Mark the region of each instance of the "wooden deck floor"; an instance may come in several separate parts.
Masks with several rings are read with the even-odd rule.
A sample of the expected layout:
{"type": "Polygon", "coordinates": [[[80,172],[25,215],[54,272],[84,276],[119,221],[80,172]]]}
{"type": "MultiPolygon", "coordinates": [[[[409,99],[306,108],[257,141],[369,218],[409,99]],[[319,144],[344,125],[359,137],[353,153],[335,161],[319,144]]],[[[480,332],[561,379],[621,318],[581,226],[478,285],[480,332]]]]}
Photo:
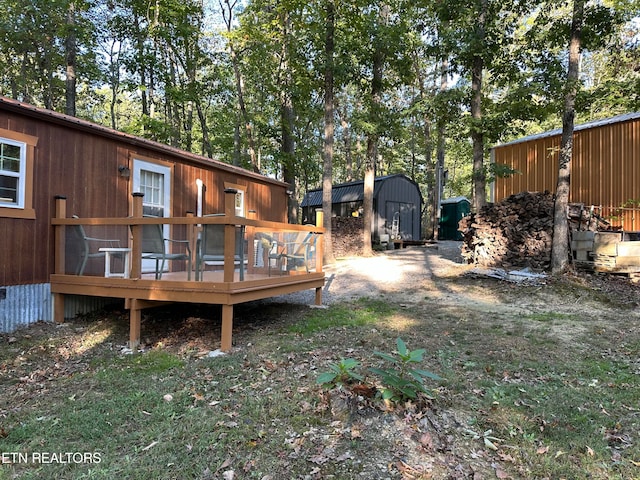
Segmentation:
{"type": "Polygon", "coordinates": [[[51,290],[54,295],[54,314],[56,321],[63,322],[64,294],[83,295],[125,299],[125,305],[130,311],[130,344],[132,349],[136,348],[140,341],[140,328],[141,310],[147,308],[170,302],[215,304],[222,305],[222,320],[221,349],[228,352],[232,347],[232,339],[233,305],[240,303],[276,296],[308,289],[315,289],[315,304],[321,304],[325,277],[324,273],[308,273],[302,272],[291,275],[269,275],[258,273],[245,273],[243,282],[239,278],[239,272],[235,272],[234,282],[223,282],[223,271],[205,271],[202,281],[195,281],[193,273],[189,282],[186,272],[168,272],[163,274],[161,280],[156,280],[154,274],[143,274],[139,279],[108,278],[95,276],[84,276],[55,274],[51,276],[51,290]]]}

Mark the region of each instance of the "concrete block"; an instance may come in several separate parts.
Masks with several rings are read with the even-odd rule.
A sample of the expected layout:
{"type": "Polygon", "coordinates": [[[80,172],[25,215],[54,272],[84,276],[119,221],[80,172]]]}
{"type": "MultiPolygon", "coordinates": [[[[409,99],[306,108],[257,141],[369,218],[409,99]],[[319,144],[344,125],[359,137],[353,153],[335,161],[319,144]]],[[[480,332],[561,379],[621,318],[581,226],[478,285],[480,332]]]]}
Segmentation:
{"type": "Polygon", "coordinates": [[[573,240],[578,241],[586,241],[593,242],[596,232],[592,231],[574,231],[573,233],[572,231],[572,236],[573,240]]]}
{"type": "Polygon", "coordinates": [[[640,241],[629,241],[627,242],[621,242],[617,244],[617,253],[618,257],[640,257],[640,241]]]}

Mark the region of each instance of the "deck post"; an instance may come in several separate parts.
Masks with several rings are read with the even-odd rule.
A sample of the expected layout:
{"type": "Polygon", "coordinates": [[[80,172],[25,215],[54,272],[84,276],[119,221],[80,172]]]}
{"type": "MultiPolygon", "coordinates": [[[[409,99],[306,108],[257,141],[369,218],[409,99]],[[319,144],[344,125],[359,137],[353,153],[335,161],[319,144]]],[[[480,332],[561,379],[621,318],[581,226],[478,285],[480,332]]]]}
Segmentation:
{"type": "MultiPolygon", "coordinates": [[[[224,227],[224,273],[223,282],[234,282],[235,261],[234,263],[235,251],[236,227],[234,223],[236,215],[235,208],[235,204],[237,189],[228,188],[224,189],[225,195],[224,209],[225,217],[229,223],[226,223],[224,227]]],[[[243,264],[239,266],[243,269],[243,264]]]]}
{"type": "MultiPolygon", "coordinates": [[[[65,270],[66,258],[65,259],[66,227],[63,225],[56,225],[54,233],[54,249],[55,255],[54,272],[57,274],[64,274],[65,270]]],[[[57,293],[53,293],[53,318],[56,324],[64,323],[64,294],[57,293]]],[[[59,195],[55,197],[55,218],[66,218],[66,197],[59,195]]]]}
{"type": "MultiPolygon", "coordinates": [[[[324,248],[324,237],[319,238],[321,239],[315,241],[316,255],[316,272],[320,273],[323,272],[324,248]]],[[[321,209],[316,209],[316,227],[321,228],[323,227],[324,218],[323,213],[321,209]]]]}
{"type": "Polygon", "coordinates": [[[141,309],[139,303],[137,299],[128,299],[130,319],[130,335],[129,348],[133,351],[137,351],[138,347],[140,343],[141,323],[141,309]]]}
{"type": "MultiPolygon", "coordinates": [[[[130,278],[137,279],[141,278],[142,264],[141,266],[142,246],[142,229],[141,225],[131,225],[132,237],[131,269],[130,278]]],[[[143,200],[144,194],[137,192],[132,193],[133,201],[132,217],[136,219],[143,217],[143,200]]]]}
{"type": "MultiPolygon", "coordinates": [[[[195,265],[197,258],[197,235],[196,230],[197,226],[194,224],[190,224],[185,227],[187,228],[186,239],[188,240],[190,249],[193,254],[191,265],[190,267],[192,270],[188,275],[194,275],[195,265]]],[[[190,211],[186,211],[186,218],[194,218],[194,213],[190,211]]]]}
{"type": "Polygon", "coordinates": [[[222,304],[222,315],[221,338],[221,351],[226,352],[230,352],[232,348],[232,340],[233,318],[233,305],[222,304]]]}

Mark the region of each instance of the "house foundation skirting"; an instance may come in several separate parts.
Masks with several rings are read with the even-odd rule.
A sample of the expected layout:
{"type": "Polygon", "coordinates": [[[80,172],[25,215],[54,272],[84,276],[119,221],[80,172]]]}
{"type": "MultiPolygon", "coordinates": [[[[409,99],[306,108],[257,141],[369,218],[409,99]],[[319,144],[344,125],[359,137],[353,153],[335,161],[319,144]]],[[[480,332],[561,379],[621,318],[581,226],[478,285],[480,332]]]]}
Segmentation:
{"type": "MultiPolygon", "coordinates": [[[[40,321],[53,322],[53,304],[50,283],[24,285],[0,286],[0,333],[10,333],[18,329],[40,321]]],[[[65,309],[64,313],[65,319],[71,319],[78,315],[93,312],[113,303],[122,300],[79,295],[70,295],[65,298],[65,309]]]]}

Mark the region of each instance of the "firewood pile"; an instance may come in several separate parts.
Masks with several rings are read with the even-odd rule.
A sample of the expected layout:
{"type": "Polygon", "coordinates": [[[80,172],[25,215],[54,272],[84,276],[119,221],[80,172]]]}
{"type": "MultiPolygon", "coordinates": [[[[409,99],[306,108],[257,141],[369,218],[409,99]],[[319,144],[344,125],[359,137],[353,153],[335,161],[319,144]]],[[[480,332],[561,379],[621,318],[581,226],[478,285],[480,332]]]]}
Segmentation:
{"type": "Polygon", "coordinates": [[[332,217],[332,244],[334,256],[339,257],[362,255],[364,224],[363,217],[332,217]]]}
{"type": "Polygon", "coordinates": [[[537,270],[545,270],[550,266],[553,228],[553,219],[554,199],[552,194],[547,191],[542,193],[534,192],[523,192],[510,196],[499,203],[486,205],[479,212],[470,214],[459,222],[459,229],[463,235],[462,256],[469,263],[487,267],[519,268],[528,267],[537,270]]]}

